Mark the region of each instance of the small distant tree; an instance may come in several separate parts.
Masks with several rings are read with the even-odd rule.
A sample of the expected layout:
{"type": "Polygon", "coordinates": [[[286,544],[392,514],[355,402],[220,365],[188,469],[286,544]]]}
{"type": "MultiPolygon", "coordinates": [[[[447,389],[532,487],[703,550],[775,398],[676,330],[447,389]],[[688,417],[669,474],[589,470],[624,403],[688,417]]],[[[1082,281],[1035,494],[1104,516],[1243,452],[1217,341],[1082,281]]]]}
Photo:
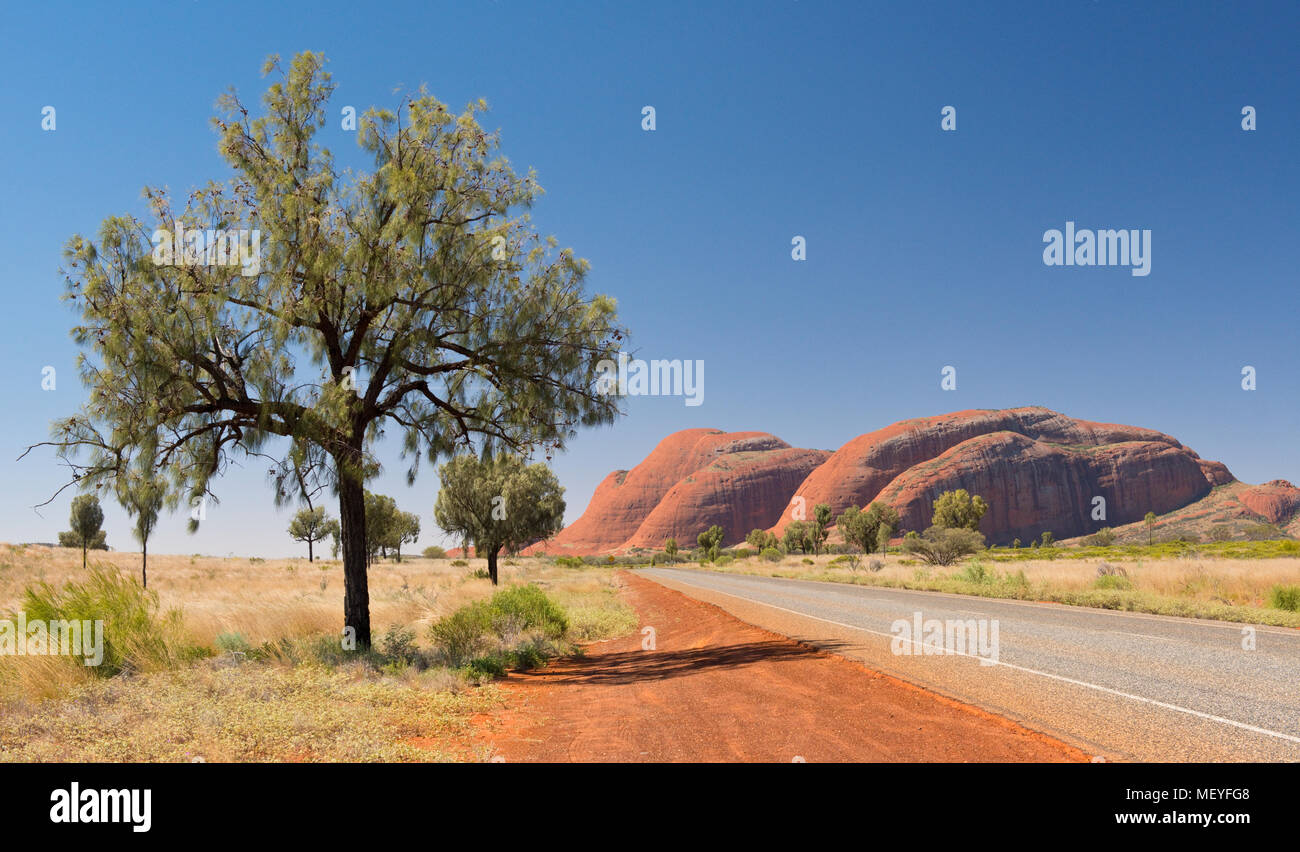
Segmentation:
{"type": "Polygon", "coordinates": [[[814,554],[819,554],[829,535],[829,529],[832,519],[832,510],[829,504],[821,503],[814,506],[814,519],[812,525],[812,541],[814,554]]]}
{"type": "Polygon", "coordinates": [[[676,557],[678,550],[678,544],[675,538],[669,537],[671,538],[666,539],[663,546],[665,553],[670,560],[676,557]]]}
{"type": "Polygon", "coordinates": [[[489,576],[493,585],[498,585],[498,558],[502,549],[514,552],[531,543],[549,537],[562,528],[565,508],[564,491],[551,470],[542,463],[529,464],[514,454],[499,454],[483,459],[470,455],[461,455],[442,465],[439,471],[442,482],[434,508],[436,523],[447,533],[473,542],[476,555],[487,559],[489,576]]]}
{"type": "Polygon", "coordinates": [[[1103,527],[1085,539],[1085,544],[1092,546],[1111,546],[1115,541],[1116,535],[1112,529],[1108,527],[1103,527]]]}
{"type": "Polygon", "coordinates": [[[943,566],[952,565],[962,556],[977,552],[984,547],[984,537],[981,533],[962,527],[946,527],[932,526],[919,536],[915,531],[907,533],[903,541],[903,549],[910,554],[915,555],[928,564],[943,566]]]}
{"type": "Polygon", "coordinates": [[[963,528],[979,532],[980,521],[989,507],[979,495],[972,497],[964,488],[953,491],[944,492],[933,502],[934,511],[932,526],[951,528],[963,528]]]}
{"type": "Polygon", "coordinates": [[[725,536],[725,531],[721,526],[713,525],[697,536],[697,544],[709,561],[717,561],[721,544],[725,536]]]}
{"type": "Polygon", "coordinates": [[[388,547],[392,544],[394,527],[397,522],[398,510],[394,498],[384,495],[379,495],[366,491],[364,497],[367,559],[372,563],[377,556],[386,556],[388,547]]]}
{"type": "Polygon", "coordinates": [[[879,549],[886,549],[888,541],[896,531],[900,522],[900,517],[896,509],[885,503],[873,502],[864,513],[855,506],[851,506],[840,515],[837,521],[837,525],[847,542],[858,546],[867,554],[879,549]]]}
{"type": "Polygon", "coordinates": [[[83,555],[83,570],[87,565],[87,549],[106,549],[106,537],[102,528],[103,512],[97,497],[91,494],[83,494],[75,497],[72,501],[70,515],[70,532],[60,534],[60,545],[80,547],[83,555]]]}
{"type": "Polygon", "coordinates": [[[390,541],[395,553],[396,562],[401,562],[401,544],[412,543],[418,540],[420,533],[420,520],[417,514],[399,511],[395,515],[390,531],[390,541]]]}
{"type": "Polygon", "coordinates": [[[135,519],[132,534],[142,545],[142,587],[147,589],[147,543],[154,529],[165,499],[165,485],[150,476],[142,476],[134,470],[118,477],[115,483],[118,500],[129,516],[135,519]]]}
{"type": "Polygon", "coordinates": [[[1156,516],[1154,512],[1148,511],[1144,517],[1144,521],[1148,534],[1148,544],[1150,545],[1154,543],[1154,531],[1156,523],[1156,516]]]}
{"type": "Polygon", "coordinates": [[[429,546],[424,549],[422,553],[423,557],[429,559],[442,559],[446,558],[446,552],[444,548],[440,546],[429,546]]]}
{"type": "Polygon", "coordinates": [[[796,550],[805,554],[811,550],[813,533],[811,523],[806,521],[792,521],[786,527],[782,541],[787,553],[792,553],[796,550]]]}
{"type": "Polygon", "coordinates": [[[887,554],[890,540],[893,533],[893,528],[883,523],[877,528],[877,547],[880,553],[887,554]]]}
{"type": "Polygon", "coordinates": [[[754,529],[747,537],[746,542],[752,546],[756,552],[761,554],[763,550],[777,547],[779,541],[774,533],[760,529],[754,529]]]}
{"type": "Polygon", "coordinates": [[[1012,549],[1019,549],[1021,546],[1021,540],[1018,538],[1014,538],[1012,544],[1012,549]]]}
{"type": "Polygon", "coordinates": [[[1211,528],[1209,535],[1211,540],[1216,542],[1227,541],[1232,539],[1233,531],[1231,526],[1220,524],[1211,528]]]}
{"type": "Polygon", "coordinates": [[[313,546],[315,542],[321,541],[328,537],[337,536],[339,531],[338,521],[327,517],[324,507],[302,508],[292,519],[288,529],[289,535],[296,540],[307,543],[309,551],[309,562],[314,561],[313,546]]]}
{"type": "Polygon", "coordinates": [[[1053,546],[1054,538],[1053,534],[1049,531],[1044,531],[1041,535],[1041,544],[1044,548],[1053,546]]]}

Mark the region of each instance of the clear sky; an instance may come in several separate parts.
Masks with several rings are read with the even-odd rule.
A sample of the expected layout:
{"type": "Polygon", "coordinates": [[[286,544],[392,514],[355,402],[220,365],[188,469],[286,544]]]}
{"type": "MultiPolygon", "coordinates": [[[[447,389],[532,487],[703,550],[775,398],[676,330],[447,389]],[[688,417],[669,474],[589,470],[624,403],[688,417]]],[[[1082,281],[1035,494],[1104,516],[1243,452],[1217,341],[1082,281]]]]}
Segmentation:
{"type": "MultiPolygon", "coordinates": [[[[1281,477],[1300,482],[1300,375],[1296,342],[1300,187],[1300,3],[1036,3],[537,3],[415,2],[32,4],[7,7],[0,39],[3,289],[0,334],[5,404],[0,409],[0,541],[51,541],[64,528],[72,492],[34,512],[64,479],[49,453],[14,459],[82,401],[59,271],[63,242],[115,213],[143,214],[141,187],[166,184],[176,193],[226,175],[209,122],[217,95],[232,85],[251,103],[261,95],[260,65],[268,54],[325,51],[337,86],[331,108],[397,105],[394,87],[422,84],[454,108],[482,96],[516,167],[535,166],[546,191],[533,220],[592,262],[591,289],[615,295],[639,356],[705,361],[704,404],[688,408],[680,397],[633,397],[616,426],[582,433],[554,463],[575,519],[606,472],[635,465],[668,432],[691,427],[771,431],[796,446],[830,449],[898,419],[963,409],[1042,404],[1077,417],[1162,429],[1251,483],[1281,477]],[[1073,220],[1079,228],[1150,229],[1151,274],[1135,278],[1126,268],[1044,266],[1043,233],[1073,220]],[[1257,368],[1257,391],[1241,390],[1242,366],[1257,368]],[[957,390],[940,390],[943,366],[957,368],[957,390]],[[43,366],[58,369],[56,390],[41,390],[43,366]],[[956,107],[957,130],[941,131],[941,111],[956,107]],[[806,238],[807,260],[791,259],[793,236],[806,238]],[[1241,129],[1244,105],[1256,108],[1257,130],[1241,129]],[[56,130],[40,128],[45,105],[56,107],[56,130]],[[642,130],[642,107],[656,108],[656,130],[642,130]]],[[[222,502],[193,537],[179,516],[160,522],[151,551],[275,556],[303,550],[284,534],[290,512],[274,509],[263,463],[253,462],[214,485],[222,502]]],[[[392,451],[393,462],[374,486],[423,518],[422,546],[439,541],[431,515],[438,482],[431,468],[409,489],[392,451]]],[[[354,138],[334,124],[319,137],[344,163],[357,162],[354,138]]],[[[135,550],[122,511],[106,505],[109,544],[135,550]]]]}

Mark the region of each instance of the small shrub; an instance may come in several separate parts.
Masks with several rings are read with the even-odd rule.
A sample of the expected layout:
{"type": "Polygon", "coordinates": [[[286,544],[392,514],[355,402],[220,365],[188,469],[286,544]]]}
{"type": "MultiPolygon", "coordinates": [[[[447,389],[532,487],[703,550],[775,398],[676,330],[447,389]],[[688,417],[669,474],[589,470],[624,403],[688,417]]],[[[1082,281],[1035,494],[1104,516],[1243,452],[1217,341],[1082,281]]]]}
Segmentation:
{"type": "Polygon", "coordinates": [[[444,548],[437,546],[431,546],[425,548],[423,551],[423,557],[431,559],[442,559],[446,557],[446,552],[444,548]]]}
{"type": "Polygon", "coordinates": [[[802,559],[802,564],[813,565],[815,560],[806,557],[802,559]]]}
{"type": "Polygon", "coordinates": [[[729,565],[735,561],[733,557],[729,555],[720,555],[714,562],[715,566],[722,567],[729,565]]]}
{"type": "Polygon", "coordinates": [[[451,562],[451,566],[458,567],[467,567],[469,563],[465,560],[461,559],[456,559],[451,562]]]}
{"type": "Polygon", "coordinates": [[[251,650],[251,646],[245,637],[240,632],[225,632],[218,635],[214,640],[214,644],[217,649],[225,652],[246,653],[251,650]]]}
{"type": "Polygon", "coordinates": [[[781,551],[775,548],[770,547],[764,549],[759,556],[764,560],[770,562],[780,562],[783,557],[781,551]]]}
{"type": "Polygon", "coordinates": [[[1106,574],[1098,576],[1094,583],[1094,588],[1104,590],[1130,590],[1134,587],[1132,582],[1128,577],[1121,574],[1106,574]]]}
{"type": "Polygon", "coordinates": [[[1270,591],[1269,599],[1271,607],[1293,612],[1300,612],[1300,585],[1275,585],[1270,591]]]}
{"type": "Polygon", "coordinates": [[[22,607],[28,621],[103,621],[103,659],[99,665],[91,667],[96,674],[106,677],[125,671],[147,671],[171,668],[206,655],[204,650],[188,641],[184,631],[180,609],[161,612],[157,593],[143,588],[133,579],[101,565],[90,568],[88,577],[80,582],[68,582],[60,591],[43,582],[25,590],[22,607]]]}

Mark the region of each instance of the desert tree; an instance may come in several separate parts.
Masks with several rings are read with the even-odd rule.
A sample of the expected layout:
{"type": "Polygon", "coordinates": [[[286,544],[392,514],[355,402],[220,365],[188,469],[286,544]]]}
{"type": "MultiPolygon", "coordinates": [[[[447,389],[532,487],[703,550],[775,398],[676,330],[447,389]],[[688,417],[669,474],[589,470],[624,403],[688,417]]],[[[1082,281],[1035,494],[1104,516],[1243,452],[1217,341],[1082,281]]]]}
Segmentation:
{"type": "Polygon", "coordinates": [[[855,506],[849,506],[837,519],[836,525],[847,542],[855,545],[862,549],[864,553],[871,553],[878,549],[882,549],[882,538],[885,545],[897,529],[900,522],[900,516],[895,508],[883,502],[872,502],[866,511],[861,511],[855,506]]]}
{"type": "Polygon", "coordinates": [[[133,535],[142,546],[142,587],[147,589],[147,546],[165,502],[165,484],[147,475],[142,475],[135,471],[129,471],[117,477],[114,483],[118,501],[130,517],[134,518],[133,535]]]}
{"type": "Polygon", "coordinates": [[[1144,521],[1148,534],[1148,544],[1151,545],[1154,543],[1154,530],[1156,525],[1157,517],[1153,511],[1148,511],[1144,517],[1144,521]]]}
{"type": "Polygon", "coordinates": [[[814,508],[814,518],[811,529],[814,554],[819,554],[829,535],[829,527],[833,518],[831,506],[826,503],[819,503],[814,508]]]}
{"type": "Polygon", "coordinates": [[[787,553],[793,553],[796,549],[805,554],[813,547],[813,527],[810,522],[797,520],[789,523],[784,532],[782,543],[787,553]]]}
{"type": "Polygon", "coordinates": [[[397,511],[393,518],[388,537],[388,545],[394,549],[396,562],[401,562],[401,545],[408,543],[415,543],[420,535],[420,519],[417,514],[401,511],[397,511]]]}
{"type": "Polygon", "coordinates": [[[104,516],[98,498],[92,494],[76,495],[72,501],[69,520],[70,530],[59,535],[60,546],[80,547],[83,557],[83,570],[87,565],[87,549],[106,549],[106,536],[102,528],[104,516]]]}
{"type": "Polygon", "coordinates": [[[364,483],[378,471],[372,445],[388,429],[399,433],[408,483],[415,482],[422,457],[432,464],[461,450],[559,451],[578,427],[609,423],[619,414],[618,397],[597,387],[601,361],[615,359],[624,339],[612,298],[585,292],[588,262],[536,232],[527,211],[541,191],[532,172],[520,176],[499,153],[499,135],[480,126],[481,100],[457,115],[423,89],[403,96],[395,109],[371,108],[359,119],[356,138],[370,170],[340,170],[316,136],[326,122],[333,85],[321,54],[301,53],[285,68],[272,56],[263,71],[274,77],[255,116],[232,89],[218,100],[218,147],[233,173],[227,182],[206,184],[175,203],[165,189],[145,189],[151,223],[127,215],[105,218],[95,237],[73,236],[65,248],[66,297],[81,312],[73,336],[84,350],[78,364],[90,394],[81,412],[53,424],[51,441],[83,489],[116,477],[145,451],[170,492],[191,500],[207,498],[213,480],[243,456],[271,458],[278,468],[276,500],[330,491],[338,500],[344,575],[344,627],[361,647],[371,644],[364,483]],[[233,266],[229,241],[204,244],[198,229],[247,234],[233,266]],[[171,259],[160,249],[183,229],[187,237],[171,259]]]}
{"type": "Polygon", "coordinates": [[[565,505],[562,488],[549,468],[543,463],[528,464],[516,454],[501,453],[484,459],[470,454],[456,456],[440,467],[441,486],[433,509],[437,525],[447,533],[473,543],[476,556],[486,558],[491,584],[498,585],[498,557],[502,550],[513,553],[534,542],[546,539],[562,528],[565,505]]]}
{"type": "Polygon", "coordinates": [[[314,561],[313,544],[338,534],[338,521],[330,518],[323,507],[318,506],[313,508],[305,507],[299,510],[292,519],[288,529],[289,534],[294,540],[307,543],[309,552],[309,562],[314,561]]]}
{"type": "Polygon", "coordinates": [[[665,553],[670,560],[675,559],[678,549],[678,544],[675,538],[671,537],[665,540],[663,547],[665,553]]]}
{"type": "Polygon", "coordinates": [[[710,561],[717,561],[721,544],[725,537],[725,529],[718,525],[712,525],[707,529],[697,535],[697,545],[703,553],[704,558],[710,561]]]}
{"type": "Polygon", "coordinates": [[[973,497],[964,489],[943,492],[933,503],[934,512],[932,520],[932,526],[951,528],[962,528],[978,532],[981,520],[988,508],[987,502],[977,495],[973,497]]]}

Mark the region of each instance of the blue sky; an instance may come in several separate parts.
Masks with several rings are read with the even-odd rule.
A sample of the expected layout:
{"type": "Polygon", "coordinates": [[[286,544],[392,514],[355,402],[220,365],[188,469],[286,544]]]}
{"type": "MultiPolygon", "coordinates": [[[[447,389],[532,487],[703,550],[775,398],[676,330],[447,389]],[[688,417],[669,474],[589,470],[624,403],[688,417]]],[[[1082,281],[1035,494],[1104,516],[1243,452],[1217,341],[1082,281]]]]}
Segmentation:
{"type": "MultiPolygon", "coordinates": [[[[141,187],[165,184],[177,193],[227,174],[208,122],[217,95],[232,84],[251,103],[266,85],[258,73],[266,54],[324,50],[337,86],[332,107],[396,104],[395,87],[423,84],[452,107],[485,96],[506,155],[520,168],[535,166],[546,191],[533,220],[592,262],[591,289],[615,295],[639,356],[705,361],[705,404],[691,408],[675,397],[633,397],[616,426],[582,433],[554,463],[575,519],[606,472],[635,465],[666,433],[695,426],[772,431],[794,445],[829,449],[898,419],[959,409],[1041,404],[1084,418],[1165,430],[1249,482],[1300,477],[1300,386],[1295,339],[1300,184],[1297,37],[1300,5],[1259,3],[1237,8],[1167,3],[650,3],[423,2],[382,4],[157,3],[122,8],[47,2],[8,9],[0,38],[3,290],[0,335],[6,405],[0,409],[0,541],[50,541],[65,527],[70,491],[44,510],[32,510],[64,480],[48,454],[13,460],[82,401],[59,269],[62,244],[113,213],[142,213],[141,187]],[[1135,278],[1123,267],[1045,267],[1042,234],[1071,220],[1080,227],[1151,229],[1152,274],[1135,278]],[[942,366],[957,367],[957,390],[940,390],[942,366]],[[939,129],[944,105],[957,108],[957,131],[939,129]],[[41,107],[57,108],[57,130],[41,131],[41,107]],[[1242,366],[1257,368],[1258,390],[1241,390],[1242,366]],[[1242,106],[1256,107],[1258,130],[1241,130],[1242,106]],[[807,261],[790,259],[794,235],[807,238],[807,261]],[[43,366],[58,369],[57,390],[41,390],[43,366]],[[642,106],[656,107],[656,130],[641,130],[642,106]]],[[[261,463],[253,462],[215,485],[222,502],[193,537],[180,516],[162,521],[150,548],[160,552],[287,556],[302,549],[284,534],[289,512],[274,510],[261,463]]],[[[386,474],[375,486],[424,519],[423,545],[439,541],[431,517],[438,479],[429,467],[410,489],[392,452],[386,474]]],[[[358,163],[353,135],[334,125],[320,137],[344,163],[358,163]]],[[[135,549],[121,511],[107,506],[110,545],[135,549]]]]}

